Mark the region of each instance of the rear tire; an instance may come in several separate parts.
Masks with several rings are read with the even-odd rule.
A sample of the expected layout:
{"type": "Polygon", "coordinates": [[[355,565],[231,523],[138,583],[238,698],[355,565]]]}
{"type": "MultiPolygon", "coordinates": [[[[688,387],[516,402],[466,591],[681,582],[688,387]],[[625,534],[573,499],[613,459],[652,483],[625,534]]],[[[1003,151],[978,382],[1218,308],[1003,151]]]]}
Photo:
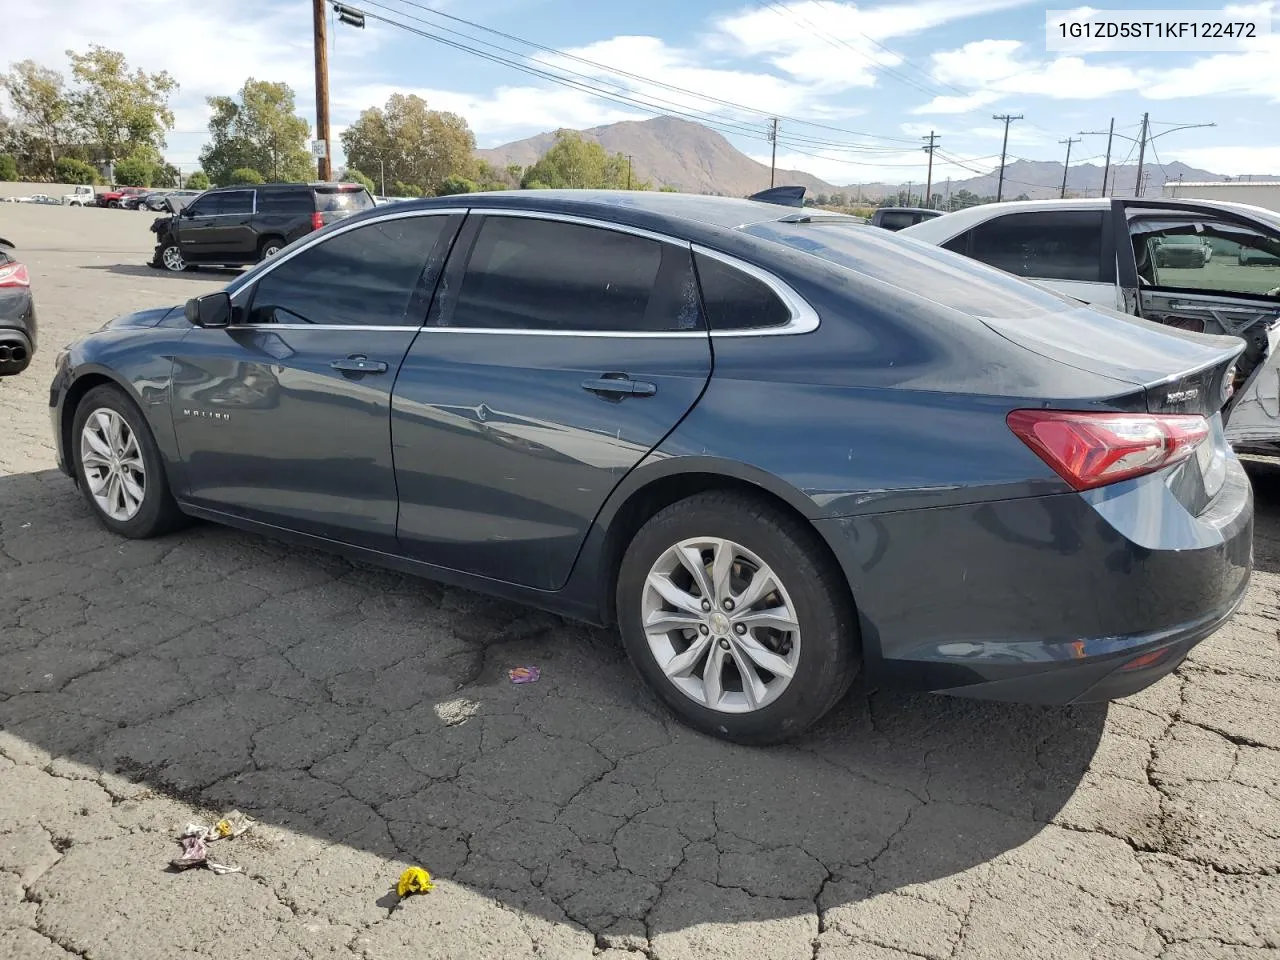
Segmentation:
{"type": "Polygon", "coordinates": [[[158,537],[187,525],[190,521],[179,509],[169,487],[163,459],[144,415],[134,402],[116,385],[102,385],[87,392],[76,408],[70,445],[77,481],[83,494],[101,524],[116,534],[133,539],[158,537]]]}
{"type": "Polygon", "coordinates": [[[284,240],[278,237],[266,237],[260,243],[259,248],[258,263],[275,256],[285,245],[284,240]]]}
{"type": "Polygon", "coordinates": [[[632,664],[665,704],[687,724],[713,736],[744,744],[767,745],[797,736],[826,713],[848,689],[860,667],[860,645],[856,617],[844,578],[811,528],[761,499],[730,492],[707,492],[682,500],[660,511],[643,526],[627,548],[620,568],[616,596],[619,630],[632,664]]]}

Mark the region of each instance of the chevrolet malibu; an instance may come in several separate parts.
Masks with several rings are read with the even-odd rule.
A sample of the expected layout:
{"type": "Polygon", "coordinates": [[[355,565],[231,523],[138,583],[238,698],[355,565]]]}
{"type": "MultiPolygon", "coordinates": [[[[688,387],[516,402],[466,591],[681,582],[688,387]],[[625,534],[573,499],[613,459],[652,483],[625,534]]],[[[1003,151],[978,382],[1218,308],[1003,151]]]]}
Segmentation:
{"type": "Polygon", "coordinates": [[[197,517],[321,548],[602,624],[616,624],[636,670],[674,712],[694,727],[734,741],[769,744],[798,734],[824,714],[864,669],[873,683],[988,698],[1056,704],[1123,697],[1161,678],[1231,615],[1245,593],[1253,557],[1250,483],[1224,438],[1221,417],[1241,343],[1096,310],[963,257],[840,217],[756,201],[666,194],[530,191],[417,201],[376,208],[300,239],[214,294],[118,318],[60,355],[50,397],[59,460],[104,526],[125,537],[157,537],[197,517]]]}

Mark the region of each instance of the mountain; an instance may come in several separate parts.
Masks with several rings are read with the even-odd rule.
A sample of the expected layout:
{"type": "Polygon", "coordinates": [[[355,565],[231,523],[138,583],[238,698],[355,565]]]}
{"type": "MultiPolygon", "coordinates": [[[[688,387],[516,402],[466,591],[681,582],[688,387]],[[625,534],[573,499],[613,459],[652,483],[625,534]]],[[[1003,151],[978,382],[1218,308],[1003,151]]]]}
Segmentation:
{"type": "MultiPolygon", "coordinates": [[[[685,192],[744,196],[769,187],[769,167],[753,160],[736,149],[719,133],[700,124],[672,117],[663,116],[643,121],[625,121],[579,131],[585,139],[596,141],[610,153],[619,153],[631,156],[633,175],[637,180],[650,180],[654,186],[669,185],[685,192]]],[[[476,156],[500,167],[510,164],[531,165],[555,143],[555,133],[548,132],[523,140],[476,152],[476,156]]],[[[776,173],[777,184],[804,185],[810,193],[828,193],[837,188],[804,172],[780,169],[776,173]]]]}
{"type": "MultiPolygon", "coordinates": [[[[654,186],[669,185],[686,192],[744,196],[769,187],[769,168],[741,153],[717,132],[698,123],[667,116],[641,121],[626,121],[579,131],[584,138],[600,143],[607,151],[631,156],[634,178],[653,182],[654,186]]],[[[1034,200],[1059,196],[1062,186],[1063,166],[1060,162],[1016,160],[1006,165],[1003,197],[1010,199],[1023,194],[1034,200]]],[[[917,199],[924,185],[919,179],[912,184],[866,183],[838,187],[804,172],[778,169],[775,180],[778,185],[805,185],[809,196],[841,192],[873,202],[909,188],[917,199]]],[[[555,133],[551,132],[477,152],[476,156],[500,167],[512,164],[530,166],[555,143],[555,133]]],[[[1221,175],[1177,162],[1162,164],[1150,162],[1144,167],[1145,195],[1159,196],[1165,180],[1214,181],[1227,179],[1221,175]]],[[[962,179],[936,179],[932,191],[944,197],[965,190],[982,197],[996,195],[997,172],[962,179]]],[[[1067,178],[1068,194],[1099,196],[1104,167],[1092,163],[1072,165],[1067,178]]],[[[1136,164],[1111,166],[1107,191],[1119,196],[1132,196],[1137,176],[1136,164]]],[[[1255,175],[1252,179],[1277,179],[1267,175],[1255,175]]]]}

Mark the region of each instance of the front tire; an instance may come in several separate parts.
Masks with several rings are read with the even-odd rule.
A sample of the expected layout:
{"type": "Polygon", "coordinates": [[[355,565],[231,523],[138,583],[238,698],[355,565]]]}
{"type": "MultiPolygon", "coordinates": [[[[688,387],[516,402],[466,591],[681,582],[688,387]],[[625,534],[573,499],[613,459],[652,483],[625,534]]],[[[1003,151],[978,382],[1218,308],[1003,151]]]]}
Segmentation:
{"type": "Polygon", "coordinates": [[[693,728],[730,741],[759,745],[775,743],[797,736],[827,712],[848,689],[860,666],[859,631],[846,583],[811,528],[760,499],[731,492],[709,492],[680,501],[659,512],[642,527],[626,550],[619,574],[616,599],[620,633],[632,663],[667,706],[693,728]]]}
{"type": "Polygon", "coordinates": [[[186,261],[179,246],[175,243],[169,241],[161,248],[158,259],[161,265],[170,272],[182,272],[191,268],[186,261]]]}
{"type": "Polygon", "coordinates": [[[77,477],[81,491],[100,522],[112,532],[133,539],[144,539],[163,535],[185,525],[186,519],[177,506],[169,488],[163,460],[143,413],[119,387],[104,385],[92,389],[81,399],[73,419],[71,445],[77,477]]]}

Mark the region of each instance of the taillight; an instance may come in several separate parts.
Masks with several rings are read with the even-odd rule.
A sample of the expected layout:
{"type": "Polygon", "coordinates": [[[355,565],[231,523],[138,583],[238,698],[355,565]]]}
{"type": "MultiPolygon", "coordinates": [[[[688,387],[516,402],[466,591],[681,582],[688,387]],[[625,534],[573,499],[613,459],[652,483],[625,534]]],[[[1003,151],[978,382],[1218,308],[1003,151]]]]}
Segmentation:
{"type": "Polygon", "coordinates": [[[27,266],[22,263],[12,262],[0,266],[0,288],[19,287],[30,287],[30,281],[27,266]]]}
{"type": "Polygon", "coordinates": [[[311,220],[311,225],[313,230],[320,230],[324,225],[322,214],[318,211],[312,213],[311,220]]]}
{"type": "Polygon", "coordinates": [[[1155,415],[1116,413],[1092,413],[1044,410],[1015,410],[1006,417],[1009,428],[1076,490],[1084,490],[1153,472],[1187,459],[1209,435],[1209,425],[1204,417],[1187,415],[1155,415]]]}

